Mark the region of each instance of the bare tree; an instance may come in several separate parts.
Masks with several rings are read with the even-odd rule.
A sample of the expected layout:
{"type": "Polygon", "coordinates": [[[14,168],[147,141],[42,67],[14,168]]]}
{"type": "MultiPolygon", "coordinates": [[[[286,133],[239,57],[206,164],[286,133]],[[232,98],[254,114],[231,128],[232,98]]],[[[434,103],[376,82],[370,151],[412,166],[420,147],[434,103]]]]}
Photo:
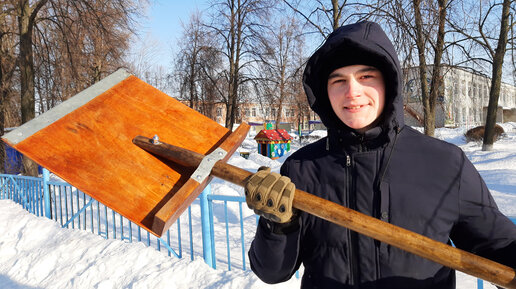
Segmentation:
{"type": "MultiPolygon", "coordinates": [[[[19,72],[21,123],[29,121],[39,112],[43,112],[54,105],[97,81],[107,73],[122,65],[121,58],[128,46],[128,35],[132,32],[133,16],[141,9],[138,0],[97,1],[89,0],[72,1],[58,0],[7,0],[2,2],[2,13],[17,19],[18,28],[16,32],[17,44],[14,50],[18,52],[16,61],[9,60],[10,64],[14,63],[19,72]]],[[[24,157],[25,174],[37,175],[37,165],[24,157]]],[[[3,57],[4,67],[6,58],[3,57]]]]}
{"type": "MultiPolygon", "coordinates": [[[[426,135],[433,136],[435,129],[435,111],[437,98],[441,84],[441,63],[444,46],[445,28],[447,4],[447,0],[437,0],[437,10],[434,10],[437,15],[437,38],[433,44],[433,53],[434,57],[431,74],[430,87],[428,87],[427,78],[426,43],[424,42],[430,41],[431,31],[423,31],[425,27],[432,27],[432,25],[424,24],[421,13],[421,0],[413,0],[413,6],[415,18],[416,38],[416,44],[418,52],[419,66],[419,74],[422,94],[424,113],[424,131],[426,135]]],[[[433,18],[431,14],[429,19],[433,18]]]]}
{"type": "MultiPolygon", "coordinates": [[[[10,108],[11,100],[15,86],[14,80],[16,64],[15,45],[14,37],[16,33],[15,28],[16,21],[9,10],[3,10],[0,14],[0,135],[4,135],[6,125],[8,126],[12,125],[13,121],[12,110],[10,108]]],[[[0,144],[0,173],[4,173],[5,153],[5,148],[4,144],[0,144]]]]}
{"type": "Polygon", "coordinates": [[[198,11],[191,15],[189,23],[183,26],[183,34],[180,43],[179,50],[176,54],[174,65],[174,77],[180,99],[187,101],[190,107],[215,120],[214,105],[225,94],[221,84],[222,76],[222,67],[221,54],[215,46],[213,32],[207,30],[203,23],[201,14],[198,11]]]}
{"type": "Polygon", "coordinates": [[[31,5],[30,1],[26,0],[19,0],[17,4],[17,14],[19,30],[19,65],[20,73],[21,95],[21,112],[22,122],[24,123],[34,118],[35,114],[35,94],[34,75],[33,40],[33,29],[36,23],[36,18],[38,13],[48,0],[42,0],[36,1],[31,5]]]}
{"type": "Polygon", "coordinates": [[[369,0],[358,1],[338,0],[323,1],[319,0],[313,1],[291,0],[283,0],[283,3],[296,13],[306,23],[308,34],[318,35],[321,42],[328,37],[330,33],[345,23],[357,22],[374,18],[381,14],[380,12],[389,1],[369,0]]]}
{"type": "MultiPolygon", "coordinates": [[[[36,17],[41,8],[46,4],[47,0],[42,0],[36,1],[31,5],[30,0],[19,0],[17,4],[17,13],[19,32],[19,61],[21,96],[21,120],[24,123],[34,118],[35,114],[35,83],[33,52],[33,29],[36,22],[36,17]]],[[[37,165],[24,155],[23,162],[26,174],[34,176],[38,174],[37,165]]]]}
{"type": "Polygon", "coordinates": [[[188,101],[190,107],[196,109],[200,104],[199,100],[200,88],[199,84],[202,72],[201,54],[211,45],[201,19],[201,13],[196,12],[190,16],[189,22],[185,25],[183,25],[183,34],[180,42],[179,50],[176,55],[175,66],[174,68],[179,92],[179,98],[188,101]]]}
{"type": "MultiPolygon", "coordinates": [[[[485,131],[482,150],[484,151],[488,151],[492,150],[495,137],[496,112],[497,112],[502,77],[503,63],[508,43],[508,32],[513,26],[509,27],[510,5],[515,1],[508,0],[504,0],[502,6],[502,10],[500,22],[500,28],[496,50],[493,51],[489,48],[493,61],[491,86],[489,94],[489,101],[486,120],[485,131]]],[[[490,47],[488,41],[485,41],[486,47],[490,47]]],[[[514,18],[514,10],[512,16],[511,18],[514,18]]]]}
{"type": "Polygon", "coordinates": [[[304,19],[309,26],[311,27],[324,38],[325,38],[334,30],[341,26],[342,21],[343,10],[348,0],[344,0],[343,3],[339,3],[339,0],[331,0],[330,3],[326,4],[319,0],[311,2],[303,1],[299,1],[283,0],[284,3],[304,19]]]}
{"type": "MultiPolygon", "coordinates": [[[[199,56],[199,66],[201,70],[199,81],[199,91],[202,107],[200,109],[201,112],[212,119],[216,120],[216,112],[214,108],[216,103],[221,103],[223,99],[224,93],[221,88],[227,86],[224,85],[225,81],[223,70],[221,70],[222,64],[222,58],[220,52],[211,44],[203,47],[202,52],[199,56]]],[[[213,38],[208,36],[209,40],[213,38]]]]}
{"type": "Polygon", "coordinates": [[[41,103],[38,107],[43,111],[49,108],[99,80],[120,67],[125,66],[124,57],[129,47],[130,36],[133,32],[134,18],[142,7],[131,0],[101,1],[82,0],[78,1],[50,0],[39,14],[40,22],[35,26],[36,32],[34,39],[34,46],[37,52],[35,63],[38,70],[37,95],[41,103]]]}
{"type": "Polygon", "coordinates": [[[306,64],[306,57],[304,52],[305,43],[304,45],[305,37],[301,36],[297,38],[297,48],[294,52],[292,56],[292,67],[295,68],[291,73],[291,81],[289,81],[289,90],[292,97],[292,101],[295,105],[296,109],[296,115],[298,128],[302,128],[301,126],[305,123],[309,123],[313,114],[306,97],[303,86],[303,74],[304,68],[306,64]]]}
{"type": "Polygon", "coordinates": [[[258,88],[258,94],[263,100],[264,106],[272,106],[276,108],[276,115],[272,116],[277,123],[281,123],[284,104],[295,102],[294,98],[295,92],[292,88],[298,87],[291,83],[299,80],[296,73],[300,68],[295,58],[296,52],[302,50],[303,43],[301,37],[300,26],[294,17],[288,18],[281,18],[277,24],[274,24],[269,27],[270,31],[262,35],[257,45],[258,69],[258,73],[255,87],[258,88]]]}
{"type": "Polygon", "coordinates": [[[171,94],[172,92],[172,76],[161,61],[163,57],[159,52],[160,44],[155,38],[152,38],[150,34],[147,34],[143,37],[134,37],[132,41],[133,47],[130,53],[126,54],[124,58],[127,66],[127,69],[136,76],[163,92],[171,94]]]}
{"type": "MultiPolygon", "coordinates": [[[[461,20],[467,24],[464,28],[455,22],[451,23],[456,32],[460,34],[464,37],[463,41],[467,41],[471,46],[461,45],[457,45],[470,62],[482,66],[487,63],[491,68],[491,83],[489,93],[489,102],[487,112],[485,130],[482,149],[485,151],[492,150],[495,137],[494,129],[496,122],[496,116],[501,86],[504,60],[508,46],[513,42],[508,36],[510,31],[514,28],[515,22],[508,19],[514,19],[515,11],[513,5],[515,0],[504,0],[500,3],[495,1],[491,2],[481,1],[477,3],[478,17],[476,19],[469,16],[461,20]],[[466,20],[471,20],[469,24],[466,20]],[[499,16],[494,13],[500,13],[499,16]]],[[[465,9],[472,10],[469,7],[465,9]]]]}
{"type": "Polygon", "coordinates": [[[212,2],[213,15],[211,17],[211,23],[205,25],[209,30],[214,32],[215,37],[219,38],[220,46],[220,51],[224,56],[226,68],[225,74],[227,89],[220,89],[226,92],[224,99],[226,107],[226,115],[225,126],[231,130],[237,116],[239,99],[241,95],[239,93],[241,84],[248,80],[245,76],[245,69],[252,60],[251,43],[256,40],[257,35],[261,32],[261,28],[272,4],[264,0],[250,0],[246,1],[238,0],[221,0],[212,2]]]}

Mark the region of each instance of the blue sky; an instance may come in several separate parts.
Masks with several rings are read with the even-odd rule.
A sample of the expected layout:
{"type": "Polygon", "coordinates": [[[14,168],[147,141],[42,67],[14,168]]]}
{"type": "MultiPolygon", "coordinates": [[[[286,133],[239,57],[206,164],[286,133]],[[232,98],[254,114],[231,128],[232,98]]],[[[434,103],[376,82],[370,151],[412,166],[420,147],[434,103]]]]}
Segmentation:
{"type": "Polygon", "coordinates": [[[197,9],[201,11],[207,8],[208,6],[207,0],[151,0],[147,13],[147,17],[140,20],[140,33],[141,39],[145,39],[146,34],[160,43],[160,56],[171,57],[175,42],[181,37],[182,29],[181,23],[187,23],[192,13],[197,9]]]}

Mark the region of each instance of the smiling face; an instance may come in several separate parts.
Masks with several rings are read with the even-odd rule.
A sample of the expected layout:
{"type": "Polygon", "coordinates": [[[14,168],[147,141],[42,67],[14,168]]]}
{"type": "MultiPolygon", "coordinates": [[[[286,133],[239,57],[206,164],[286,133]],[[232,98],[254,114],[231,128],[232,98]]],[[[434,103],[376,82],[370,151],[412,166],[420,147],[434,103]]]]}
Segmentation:
{"type": "Polygon", "coordinates": [[[362,133],[375,126],[377,123],[385,105],[385,85],[383,76],[380,70],[371,66],[361,65],[351,65],[339,68],[330,73],[327,85],[328,95],[332,108],[340,120],[349,127],[357,131],[362,133]]]}

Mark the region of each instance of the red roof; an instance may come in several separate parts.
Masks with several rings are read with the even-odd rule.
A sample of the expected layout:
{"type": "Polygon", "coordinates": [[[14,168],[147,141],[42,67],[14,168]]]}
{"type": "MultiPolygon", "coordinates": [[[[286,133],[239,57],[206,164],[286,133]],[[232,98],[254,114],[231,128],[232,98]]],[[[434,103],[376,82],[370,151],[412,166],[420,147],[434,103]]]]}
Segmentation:
{"type": "Polygon", "coordinates": [[[254,139],[256,140],[283,141],[287,141],[292,140],[292,138],[285,129],[274,129],[270,130],[262,130],[256,135],[254,139]]]}

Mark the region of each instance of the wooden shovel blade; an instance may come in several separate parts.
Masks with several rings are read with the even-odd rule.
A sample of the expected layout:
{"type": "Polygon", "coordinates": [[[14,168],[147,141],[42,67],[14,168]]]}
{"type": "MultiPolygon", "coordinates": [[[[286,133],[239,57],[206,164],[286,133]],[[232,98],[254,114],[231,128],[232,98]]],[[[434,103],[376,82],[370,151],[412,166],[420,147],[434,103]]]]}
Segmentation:
{"type": "MultiPolygon", "coordinates": [[[[516,273],[514,269],[490,260],[436,241],[424,236],[358,212],[300,190],[296,190],[293,202],[294,207],[321,218],[401,249],[443,265],[490,282],[505,288],[516,289],[516,273]]],[[[148,138],[139,136],[133,139],[133,143],[148,151],[184,166],[198,166],[204,156],[192,151],[164,143],[157,145],[152,145],[148,138]]],[[[243,187],[252,173],[237,167],[219,161],[214,166],[211,172],[212,175],[243,187]]]]}
{"type": "Polygon", "coordinates": [[[158,136],[172,144],[189,149],[205,155],[217,148],[231,133],[228,129],[123,70],[119,70],[55,107],[2,137],[5,142],[85,193],[157,236],[161,236],[164,225],[153,231],[156,213],[178,192],[187,181],[195,168],[191,167],[182,167],[172,162],[163,160],[151,155],[132,144],[132,139],[136,135],[158,136]]]}

